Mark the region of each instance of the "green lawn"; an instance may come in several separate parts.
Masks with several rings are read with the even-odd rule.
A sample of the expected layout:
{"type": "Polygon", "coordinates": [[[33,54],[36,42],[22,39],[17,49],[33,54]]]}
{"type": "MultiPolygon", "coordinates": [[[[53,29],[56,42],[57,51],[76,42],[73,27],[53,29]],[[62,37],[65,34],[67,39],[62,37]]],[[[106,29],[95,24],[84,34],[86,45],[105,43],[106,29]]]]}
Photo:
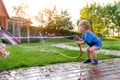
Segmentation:
{"type": "MultiPolygon", "coordinates": [[[[67,55],[72,56],[77,56],[79,53],[79,51],[73,50],[69,50],[55,47],[51,46],[51,44],[60,43],[64,42],[70,44],[68,43],[72,43],[73,45],[73,41],[65,39],[53,39],[51,40],[46,40],[46,43],[44,44],[38,43],[34,43],[17,45],[7,45],[7,51],[9,51],[11,53],[10,56],[5,59],[2,59],[0,56],[0,71],[11,69],[23,67],[37,66],[41,66],[46,65],[57,63],[68,62],[78,61],[82,61],[86,58],[85,56],[85,52],[83,52],[83,56],[80,59],[76,60],[78,59],[73,59],[67,58],[62,56],[57,53],[54,52],[60,52],[67,55]]],[[[98,54],[98,59],[105,59],[112,58],[116,58],[119,56],[108,55],[102,54],[98,54]]]]}
{"type": "Polygon", "coordinates": [[[116,50],[120,50],[120,40],[104,40],[102,41],[103,45],[104,50],[105,49],[116,50]]]}
{"type": "MultiPolygon", "coordinates": [[[[102,46],[103,49],[116,50],[120,50],[120,40],[116,40],[108,39],[104,39],[103,41],[102,39],[103,48],[102,46]]],[[[76,47],[77,46],[75,42],[71,42],[69,43],[65,43],[72,46],[74,46],[76,47]]],[[[86,44],[81,46],[83,47],[83,48],[88,46],[86,44]]]]}

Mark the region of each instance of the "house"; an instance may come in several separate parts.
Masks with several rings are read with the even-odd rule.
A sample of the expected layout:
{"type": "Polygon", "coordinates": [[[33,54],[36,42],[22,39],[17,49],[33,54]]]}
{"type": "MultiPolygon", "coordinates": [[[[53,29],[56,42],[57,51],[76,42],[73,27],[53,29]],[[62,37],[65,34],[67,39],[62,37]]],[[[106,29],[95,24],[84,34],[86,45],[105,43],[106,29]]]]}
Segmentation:
{"type": "MultiPolygon", "coordinates": [[[[21,27],[25,24],[29,24],[27,30],[26,29],[28,37],[29,37],[30,36],[29,33],[29,25],[32,23],[30,19],[26,19],[18,17],[11,17],[10,19],[4,4],[2,0],[0,0],[0,25],[2,28],[2,30],[0,30],[0,36],[5,37],[7,42],[11,43],[12,44],[19,44],[21,41],[21,27]],[[9,21],[9,26],[8,23],[8,19],[9,21]],[[7,32],[10,31],[12,32],[7,32]],[[11,38],[8,38],[9,37],[11,38]]],[[[29,42],[29,38],[28,38],[28,42],[29,42]]]]}
{"type": "Polygon", "coordinates": [[[18,37],[21,37],[21,27],[26,24],[27,24],[27,28],[26,32],[27,30],[28,43],[30,42],[29,35],[30,37],[30,34],[29,27],[32,23],[30,19],[26,19],[18,17],[11,17],[9,20],[9,21],[11,24],[11,26],[9,26],[11,30],[9,31],[12,31],[12,35],[19,38],[20,43],[21,41],[22,40],[18,37]]]}
{"type": "Polygon", "coordinates": [[[2,0],[0,0],[0,38],[3,37],[3,39],[7,41],[8,43],[13,44],[19,44],[20,43],[12,34],[7,31],[8,29],[8,24],[9,16],[6,9],[4,4],[2,0]]]}
{"type": "Polygon", "coordinates": [[[2,0],[0,0],[0,26],[1,26],[5,29],[9,28],[6,26],[9,24],[7,24],[9,17],[9,16],[6,9],[4,4],[2,0]]]}

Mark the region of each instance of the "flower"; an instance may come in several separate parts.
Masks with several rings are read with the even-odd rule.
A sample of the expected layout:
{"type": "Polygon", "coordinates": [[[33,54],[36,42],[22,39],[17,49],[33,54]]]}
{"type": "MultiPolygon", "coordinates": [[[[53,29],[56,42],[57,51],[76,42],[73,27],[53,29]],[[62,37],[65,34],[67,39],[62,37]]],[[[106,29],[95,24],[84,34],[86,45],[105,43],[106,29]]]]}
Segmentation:
{"type": "Polygon", "coordinates": [[[0,53],[3,58],[7,58],[5,57],[9,56],[10,53],[6,51],[6,44],[1,43],[0,46],[0,53]]]}
{"type": "Polygon", "coordinates": [[[2,57],[5,58],[8,56],[9,56],[9,52],[4,51],[6,52],[2,53],[2,57]]]}
{"type": "Polygon", "coordinates": [[[0,48],[4,48],[5,49],[6,48],[6,44],[1,43],[0,46],[0,48]]]}

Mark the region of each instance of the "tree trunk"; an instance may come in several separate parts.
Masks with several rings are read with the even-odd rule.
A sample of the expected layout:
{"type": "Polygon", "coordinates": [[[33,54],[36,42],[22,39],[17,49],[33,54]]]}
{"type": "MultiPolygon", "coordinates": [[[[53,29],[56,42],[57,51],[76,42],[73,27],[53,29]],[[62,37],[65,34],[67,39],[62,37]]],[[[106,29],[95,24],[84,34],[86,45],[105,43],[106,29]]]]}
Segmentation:
{"type": "Polygon", "coordinates": [[[119,27],[118,29],[118,38],[119,36],[119,27]]]}
{"type": "Polygon", "coordinates": [[[29,44],[30,42],[30,37],[29,39],[30,35],[29,26],[27,26],[27,39],[29,44]]]}
{"type": "Polygon", "coordinates": [[[107,27],[107,33],[109,38],[109,29],[108,31],[109,27],[107,27]]]}

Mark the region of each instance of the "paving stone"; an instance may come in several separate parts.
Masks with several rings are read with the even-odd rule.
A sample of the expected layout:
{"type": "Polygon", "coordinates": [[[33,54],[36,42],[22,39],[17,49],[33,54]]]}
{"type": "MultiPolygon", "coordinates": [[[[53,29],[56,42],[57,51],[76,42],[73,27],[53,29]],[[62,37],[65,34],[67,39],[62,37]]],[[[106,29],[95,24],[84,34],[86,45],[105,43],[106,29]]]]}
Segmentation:
{"type": "Polygon", "coordinates": [[[120,64],[117,64],[119,63],[114,61],[120,61],[120,60],[118,57],[117,59],[113,59],[114,63],[111,63],[112,59],[106,60],[104,60],[100,61],[100,64],[96,66],[94,66],[90,64],[84,64],[79,62],[67,63],[57,64],[46,66],[38,67],[34,67],[18,69],[6,71],[1,72],[0,75],[0,79],[5,80],[79,80],[77,79],[82,78],[84,80],[120,80],[120,64]],[[109,63],[110,61],[110,65],[109,63]]]}

